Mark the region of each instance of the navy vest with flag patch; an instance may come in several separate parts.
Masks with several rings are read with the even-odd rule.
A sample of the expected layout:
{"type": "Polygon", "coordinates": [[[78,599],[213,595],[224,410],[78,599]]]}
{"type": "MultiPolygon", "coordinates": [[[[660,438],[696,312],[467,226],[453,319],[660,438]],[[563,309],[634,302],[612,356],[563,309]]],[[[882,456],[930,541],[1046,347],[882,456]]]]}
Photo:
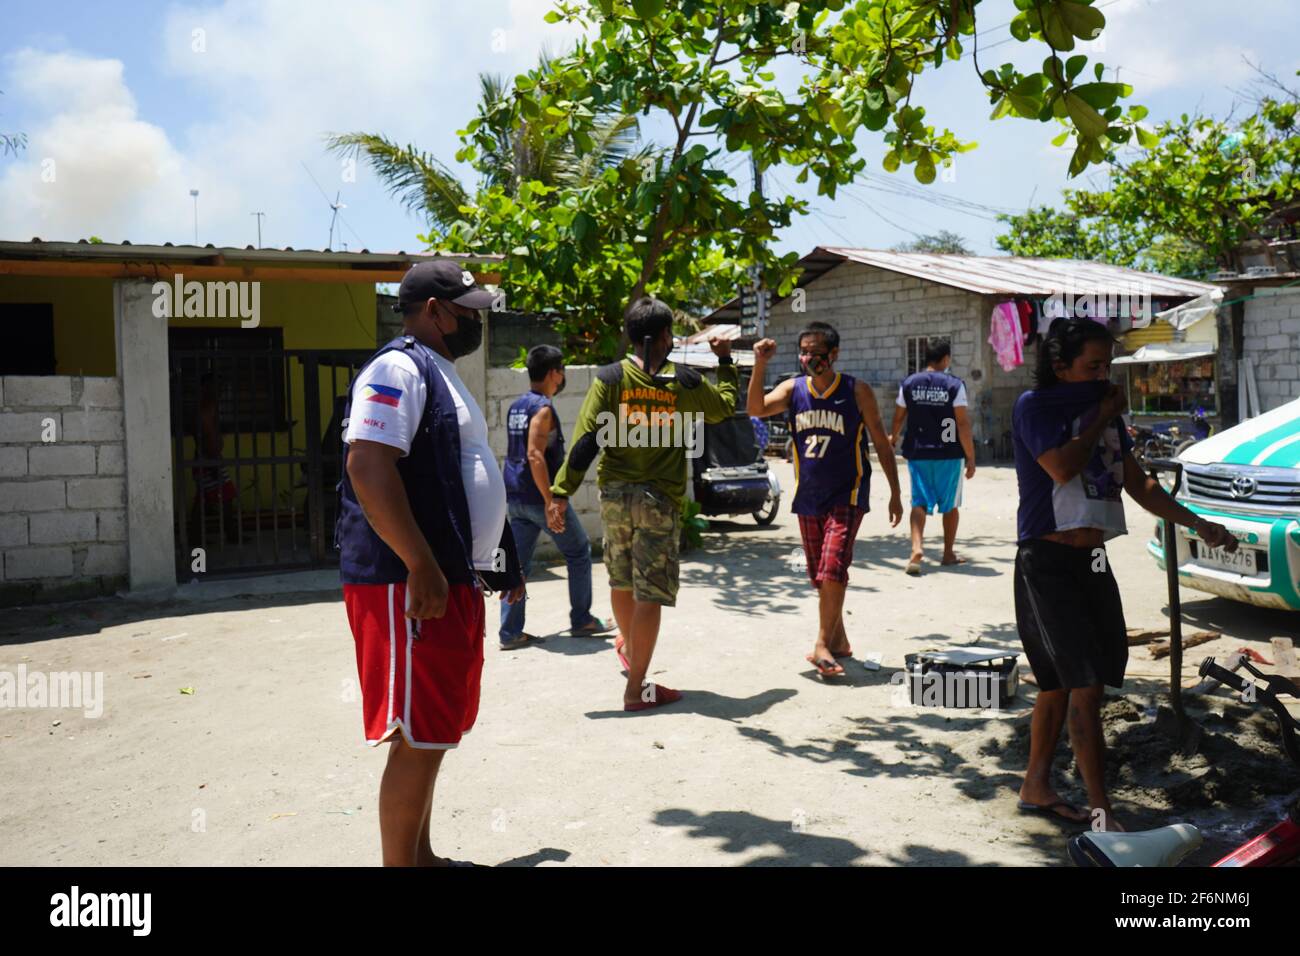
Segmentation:
{"type": "MultiPolygon", "coordinates": [[[[480,582],[493,591],[508,590],[523,582],[511,528],[506,522],[497,553],[504,559],[501,571],[475,571],[472,552],[473,537],[468,504],[460,467],[460,436],[458,412],[450,390],[427,348],[408,335],[391,340],[366,363],[389,351],[404,351],[414,362],[426,386],[426,403],[408,453],[395,463],[415,522],[449,584],[469,584],[480,582]]],[[[347,468],[350,446],[344,441],[334,542],[339,554],[340,577],[344,584],[386,584],[406,581],[409,571],[400,557],[373,530],[359,502],[347,468]]],[[[345,435],[354,397],[350,390],[345,407],[342,431],[345,435]]]]}
{"type": "Polygon", "coordinates": [[[907,410],[906,430],[902,444],[902,454],[909,460],[963,459],[964,453],[957,436],[955,412],[953,403],[962,387],[961,379],[944,372],[933,370],[926,370],[909,375],[900,386],[907,410]]]}
{"type": "MultiPolygon", "coordinates": [[[[545,396],[530,390],[519,397],[510,407],[507,419],[507,448],[503,471],[508,500],[537,505],[544,503],[528,462],[528,435],[532,419],[543,408],[553,408],[551,401],[545,396]]],[[[554,427],[548,438],[545,450],[545,458],[548,478],[552,483],[564,459],[564,439],[558,416],[553,414],[554,427]]]]}
{"type": "Polygon", "coordinates": [[[788,417],[795,446],[796,489],[792,509],[795,514],[810,516],[825,514],[834,507],[847,504],[869,511],[868,494],[870,471],[865,423],[856,403],[854,377],[838,373],[825,393],[817,393],[809,375],[794,380],[788,417]]]}

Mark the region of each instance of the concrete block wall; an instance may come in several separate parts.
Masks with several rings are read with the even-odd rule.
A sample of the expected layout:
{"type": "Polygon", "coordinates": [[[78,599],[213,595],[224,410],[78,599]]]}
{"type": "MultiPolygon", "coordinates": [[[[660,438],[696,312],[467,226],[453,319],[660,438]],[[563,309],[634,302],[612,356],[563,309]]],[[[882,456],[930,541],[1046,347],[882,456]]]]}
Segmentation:
{"type": "MultiPolygon", "coordinates": [[[[483,408],[488,428],[490,445],[499,462],[503,464],[507,443],[506,421],[510,405],[530,387],[526,370],[511,368],[488,368],[487,373],[487,400],[483,408]]],[[[566,451],[572,444],[572,438],[578,414],[594,374],[595,366],[566,366],[566,388],[554,401],[566,442],[566,451]]],[[[599,515],[599,500],[596,485],[596,468],[599,458],[586,475],[582,484],[571,500],[592,542],[593,550],[598,552],[601,548],[602,528],[599,515]]],[[[547,535],[539,539],[537,555],[545,561],[560,557],[547,535]]]]}
{"type": "Polygon", "coordinates": [[[997,364],[987,343],[991,312],[995,299],[854,262],[843,262],[804,289],[803,312],[794,312],[795,298],[789,298],[774,307],[767,332],[778,341],[778,354],[769,368],[769,386],[779,374],[797,371],[797,335],[807,322],[818,320],[833,324],[841,335],[839,369],[872,385],[888,429],[899,383],[906,373],[906,340],[912,336],[948,337],[952,344],[952,371],[966,382],[976,443],[988,438],[999,440],[1003,430],[1010,427],[1010,409],[1017,395],[1028,386],[1028,366],[1032,361],[1032,348],[1026,355],[1027,365],[1005,374],[997,364]]]}
{"type": "Polygon", "coordinates": [[[1243,328],[1243,354],[1253,362],[1262,410],[1269,411],[1300,397],[1300,288],[1257,288],[1254,297],[1246,301],[1243,328]]]}
{"type": "Polygon", "coordinates": [[[118,378],[88,378],[64,376],[6,376],[0,379],[0,582],[0,606],[83,597],[113,592],[126,583],[128,568],[124,434],[121,386],[118,378]]]}

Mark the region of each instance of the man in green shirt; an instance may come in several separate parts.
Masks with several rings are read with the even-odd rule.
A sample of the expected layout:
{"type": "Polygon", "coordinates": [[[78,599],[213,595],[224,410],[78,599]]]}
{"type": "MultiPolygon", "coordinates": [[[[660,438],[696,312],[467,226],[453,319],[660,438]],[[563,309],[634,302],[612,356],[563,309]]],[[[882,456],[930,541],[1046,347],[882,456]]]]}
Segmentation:
{"type": "Polygon", "coordinates": [[[633,355],[598,370],[579,415],[570,452],[554,479],[546,518],[552,531],[562,532],[568,497],[577,489],[595,457],[603,451],[597,470],[604,535],[604,557],[611,588],[611,602],[623,642],[615,647],[628,674],[623,709],[638,712],[680,700],[680,692],[646,681],[659,630],[662,606],[675,606],[679,574],[678,554],[681,504],[686,492],[687,458],[699,455],[702,423],[722,422],[734,413],[739,379],[727,341],[712,338],[709,345],[718,358],[718,386],[711,385],[698,371],[666,362],[673,345],[671,308],[655,298],[642,297],[628,309],[624,328],[633,346],[633,355]]]}

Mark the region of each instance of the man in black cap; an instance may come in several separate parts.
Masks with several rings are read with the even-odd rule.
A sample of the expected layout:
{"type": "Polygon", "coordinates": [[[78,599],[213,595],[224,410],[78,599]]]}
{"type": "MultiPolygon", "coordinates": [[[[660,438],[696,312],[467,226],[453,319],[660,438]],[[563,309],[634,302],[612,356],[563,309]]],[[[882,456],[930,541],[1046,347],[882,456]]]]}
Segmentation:
{"type": "Polygon", "coordinates": [[[479,288],[470,273],[451,260],[432,260],[412,266],[401,282],[396,310],[402,313],[405,334],[384,346],[362,369],[352,385],[345,417],[344,473],[336,534],[345,604],[356,647],[366,739],[370,745],[392,742],[378,797],[383,860],[386,865],[450,865],[432,852],[429,834],[432,794],[441,759],[474,724],[478,709],[485,626],[484,588],[504,592],[510,601],[523,599],[523,580],[506,517],[506,495],[502,475],[490,448],[484,416],[452,363],[480,347],[483,325],[475,310],[489,307],[493,294],[479,288]]]}

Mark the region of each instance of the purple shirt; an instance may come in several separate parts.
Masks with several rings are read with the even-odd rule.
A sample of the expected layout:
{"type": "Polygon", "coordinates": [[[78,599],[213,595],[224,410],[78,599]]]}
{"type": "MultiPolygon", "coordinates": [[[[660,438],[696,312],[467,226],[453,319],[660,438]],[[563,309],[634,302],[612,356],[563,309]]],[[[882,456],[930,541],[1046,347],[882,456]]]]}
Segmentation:
{"type": "Polygon", "coordinates": [[[1017,529],[1019,542],[1049,533],[1079,528],[1096,528],[1105,531],[1107,539],[1126,532],[1121,494],[1124,478],[1124,458],[1133,446],[1122,418],[1117,418],[1103,430],[1093,455],[1081,473],[1067,483],[1057,484],[1036,460],[1049,449],[1060,447],[1095,421],[1101,399],[1110,383],[1099,381],[1058,384],[1048,388],[1027,391],[1017,400],[1013,413],[1013,439],[1019,494],[1017,529]]]}

